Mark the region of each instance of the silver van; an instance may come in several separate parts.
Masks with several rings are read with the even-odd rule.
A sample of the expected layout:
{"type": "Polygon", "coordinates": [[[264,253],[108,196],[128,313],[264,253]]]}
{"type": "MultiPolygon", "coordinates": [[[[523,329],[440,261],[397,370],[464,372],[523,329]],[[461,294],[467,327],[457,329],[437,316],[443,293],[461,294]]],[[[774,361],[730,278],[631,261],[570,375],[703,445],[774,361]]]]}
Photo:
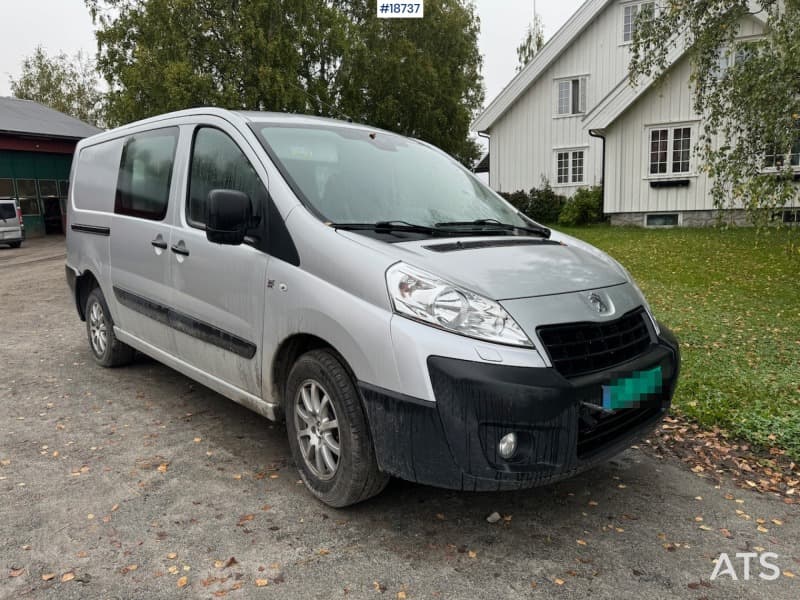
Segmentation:
{"type": "Polygon", "coordinates": [[[13,248],[19,248],[24,238],[24,226],[21,212],[15,200],[11,198],[0,198],[0,244],[5,244],[13,248]]]}
{"type": "Polygon", "coordinates": [[[656,320],[636,284],[620,263],[584,242],[541,226],[517,211],[446,154],[425,143],[363,125],[295,115],[196,109],[143,120],[81,141],[76,150],[69,195],[66,274],[96,362],[109,367],[127,364],[138,350],[270,419],[284,418],[293,458],[308,489],[325,503],[341,508],[380,493],[390,476],[458,490],[509,490],[539,485],[570,476],[623,450],[655,425],[668,410],[678,376],[679,354],[676,338],[656,320]]]}

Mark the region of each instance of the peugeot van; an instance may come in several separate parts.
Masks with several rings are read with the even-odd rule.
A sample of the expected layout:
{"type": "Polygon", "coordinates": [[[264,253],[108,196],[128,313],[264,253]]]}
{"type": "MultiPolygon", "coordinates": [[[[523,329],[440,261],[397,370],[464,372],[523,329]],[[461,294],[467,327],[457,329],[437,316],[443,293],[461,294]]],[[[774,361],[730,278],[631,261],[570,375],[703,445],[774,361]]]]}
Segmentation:
{"type": "Polygon", "coordinates": [[[329,506],[344,507],[380,493],[390,476],[458,490],[483,491],[527,488],[571,476],[616,454],[653,428],[668,410],[678,377],[679,353],[676,339],[655,317],[632,277],[617,261],[588,244],[538,224],[516,210],[445,153],[421,141],[363,125],[297,115],[194,109],[141,121],[80,141],[73,164],[68,209],[66,276],[95,361],[106,368],[125,365],[140,351],[269,419],[284,419],[293,460],[310,492],[329,506]]]}

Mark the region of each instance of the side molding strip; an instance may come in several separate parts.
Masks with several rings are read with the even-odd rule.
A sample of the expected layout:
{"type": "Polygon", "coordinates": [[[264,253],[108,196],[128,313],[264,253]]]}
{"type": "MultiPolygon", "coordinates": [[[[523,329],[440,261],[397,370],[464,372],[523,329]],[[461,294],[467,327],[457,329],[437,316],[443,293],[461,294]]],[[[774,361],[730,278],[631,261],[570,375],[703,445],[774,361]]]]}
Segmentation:
{"type": "Polygon", "coordinates": [[[202,321],[198,320],[172,308],[161,304],[114,286],[113,289],[116,297],[121,304],[152,319],[181,332],[214,345],[248,359],[252,359],[256,355],[257,348],[255,344],[202,321]]]}
{"type": "Polygon", "coordinates": [[[90,234],[104,236],[110,236],[110,229],[109,227],[79,224],[76,223],[71,225],[71,230],[73,231],[90,234]]]}

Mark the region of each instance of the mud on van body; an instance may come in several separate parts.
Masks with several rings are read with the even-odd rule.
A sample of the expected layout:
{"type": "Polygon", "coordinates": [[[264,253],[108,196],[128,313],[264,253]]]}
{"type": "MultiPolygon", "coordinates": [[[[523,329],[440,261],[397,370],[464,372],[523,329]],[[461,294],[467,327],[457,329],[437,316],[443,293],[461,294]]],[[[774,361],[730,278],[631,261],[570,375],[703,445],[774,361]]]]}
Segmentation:
{"type": "Polygon", "coordinates": [[[548,229],[522,215],[444,153],[424,143],[370,127],[303,116],[196,109],[142,121],[83,140],[77,147],[68,206],[67,277],[96,362],[108,367],[127,364],[139,350],[271,420],[284,417],[293,457],[309,491],[331,506],[346,506],[379,493],[390,476],[462,490],[519,489],[569,476],[616,453],[651,429],[668,410],[678,376],[679,352],[674,336],[655,320],[638,287],[620,264],[584,242],[548,229]]]}

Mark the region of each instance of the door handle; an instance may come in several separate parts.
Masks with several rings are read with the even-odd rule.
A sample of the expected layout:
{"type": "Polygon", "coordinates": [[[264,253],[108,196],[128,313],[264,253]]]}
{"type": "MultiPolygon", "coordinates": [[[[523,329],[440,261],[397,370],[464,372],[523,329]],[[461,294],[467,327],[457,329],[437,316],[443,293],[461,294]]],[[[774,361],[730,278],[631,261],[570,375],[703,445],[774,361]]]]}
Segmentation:
{"type": "Polygon", "coordinates": [[[164,250],[167,248],[167,244],[163,239],[157,238],[153,240],[152,239],[151,244],[152,246],[158,248],[162,250],[164,250]]]}
{"type": "Polygon", "coordinates": [[[184,256],[189,256],[190,253],[188,249],[183,245],[172,245],[171,248],[172,252],[179,255],[184,256]]]}

